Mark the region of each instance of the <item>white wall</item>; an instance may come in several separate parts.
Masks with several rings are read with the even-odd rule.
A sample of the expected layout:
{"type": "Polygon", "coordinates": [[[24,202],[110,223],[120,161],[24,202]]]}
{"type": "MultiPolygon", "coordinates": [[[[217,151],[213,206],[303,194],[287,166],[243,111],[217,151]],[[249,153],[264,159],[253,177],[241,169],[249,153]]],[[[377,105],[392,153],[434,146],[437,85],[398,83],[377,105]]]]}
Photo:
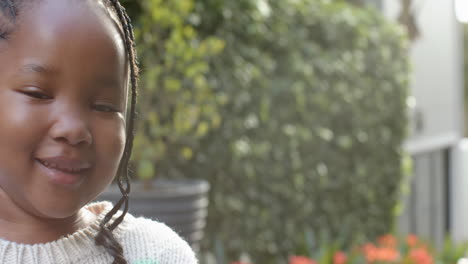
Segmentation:
{"type": "MultiPolygon", "coordinates": [[[[450,166],[449,197],[449,224],[452,237],[457,241],[468,240],[468,141],[462,141],[463,130],[463,42],[461,25],[456,21],[453,0],[414,0],[417,16],[416,20],[421,32],[421,38],[412,44],[410,53],[412,65],[411,93],[416,100],[417,106],[413,114],[414,119],[420,113],[423,125],[421,130],[413,129],[413,133],[405,145],[407,150],[414,155],[416,160],[426,152],[447,149],[451,150],[450,160],[447,165],[450,166]]],[[[384,0],[383,5],[384,12],[390,19],[395,19],[399,11],[399,0],[384,0]]],[[[416,178],[434,173],[420,168],[420,171],[415,171],[416,178]]],[[[445,179],[445,174],[441,171],[439,178],[445,179]]],[[[425,177],[425,181],[430,181],[429,177],[425,177]]]]}
{"type": "MultiPolygon", "coordinates": [[[[455,18],[452,0],[414,0],[414,8],[417,14],[416,18],[421,34],[420,38],[413,43],[410,51],[412,67],[411,93],[416,100],[417,107],[412,117],[421,118],[422,126],[420,130],[413,127],[413,132],[406,144],[406,149],[414,154],[452,146],[456,145],[463,135],[463,59],[461,26],[455,18]]],[[[399,0],[383,0],[384,13],[392,19],[396,19],[400,10],[399,0]]]]}
{"type": "Polygon", "coordinates": [[[453,159],[452,160],[452,164],[453,170],[465,173],[459,173],[452,179],[451,190],[452,203],[451,208],[452,212],[451,227],[451,235],[455,241],[468,241],[468,179],[467,175],[468,169],[468,139],[464,139],[460,144],[452,150],[453,159]]]}

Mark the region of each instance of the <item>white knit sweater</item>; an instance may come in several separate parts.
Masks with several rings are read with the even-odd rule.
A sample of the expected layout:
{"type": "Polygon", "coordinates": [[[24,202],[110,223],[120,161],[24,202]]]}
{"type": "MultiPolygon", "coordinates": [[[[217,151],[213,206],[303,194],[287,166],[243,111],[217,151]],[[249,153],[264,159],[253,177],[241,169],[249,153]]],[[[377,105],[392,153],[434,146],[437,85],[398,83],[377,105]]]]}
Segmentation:
{"type": "MultiPolygon", "coordinates": [[[[95,246],[94,238],[98,230],[98,225],[108,211],[112,208],[112,204],[108,202],[101,202],[92,204],[85,207],[90,211],[97,214],[97,220],[91,225],[68,236],[49,243],[29,245],[12,242],[0,239],[0,264],[103,264],[112,263],[113,258],[106,252],[104,248],[95,246]]],[[[164,224],[144,218],[136,218],[131,215],[127,214],[124,220],[113,232],[123,247],[126,260],[131,264],[196,264],[197,261],[193,252],[187,243],[180,238],[177,234],[164,224]]]]}

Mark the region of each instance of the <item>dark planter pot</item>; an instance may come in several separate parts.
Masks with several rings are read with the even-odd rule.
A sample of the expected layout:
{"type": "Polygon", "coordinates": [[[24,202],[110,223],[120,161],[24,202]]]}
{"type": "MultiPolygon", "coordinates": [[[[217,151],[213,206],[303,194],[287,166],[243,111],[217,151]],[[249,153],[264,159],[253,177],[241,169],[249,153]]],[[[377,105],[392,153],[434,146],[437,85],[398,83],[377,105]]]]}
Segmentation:
{"type": "MultiPolygon", "coordinates": [[[[144,190],[142,182],[132,182],[132,188],[130,196],[130,206],[129,212],[135,216],[142,216],[153,219],[166,224],[172,228],[190,244],[196,252],[199,248],[199,243],[203,237],[203,233],[206,222],[208,199],[209,183],[202,180],[174,180],[158,179],[153,182],[152,190],[144,190]]],[[[115,204],[121,197],[121,193],[116,185],[112,185],[96,199],[110,201],[115,204]]]]}

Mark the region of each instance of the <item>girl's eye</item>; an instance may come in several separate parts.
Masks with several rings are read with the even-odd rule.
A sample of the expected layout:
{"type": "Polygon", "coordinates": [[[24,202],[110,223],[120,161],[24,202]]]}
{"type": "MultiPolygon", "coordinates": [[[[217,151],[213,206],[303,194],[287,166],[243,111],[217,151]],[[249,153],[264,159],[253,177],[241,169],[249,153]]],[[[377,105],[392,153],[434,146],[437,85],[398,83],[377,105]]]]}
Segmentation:
{"type": "Polygon", "coordinates": [[[22,93],[30,97],[41,100],[48,100],[52,99],[52,97],[45,94],[41,92],[37,91],[25,91],[22,93]]]}
{"type": "Polygon", "coordinates": [[[119,111],[120,110],[115,107],[107,105],[99,104],[95,104],[94,106],[93,104],[93,109],[100,112],[104,112],[108,113],[119,112],[119,111]]]}

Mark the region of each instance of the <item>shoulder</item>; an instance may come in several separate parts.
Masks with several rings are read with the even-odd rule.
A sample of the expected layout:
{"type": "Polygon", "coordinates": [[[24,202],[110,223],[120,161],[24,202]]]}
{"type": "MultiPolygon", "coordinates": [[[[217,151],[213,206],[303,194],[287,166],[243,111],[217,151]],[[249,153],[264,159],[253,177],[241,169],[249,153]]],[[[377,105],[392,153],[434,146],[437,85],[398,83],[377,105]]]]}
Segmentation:
{"type": "Polygon", "coordinates": [[[459,264],[468,264],[468,259],[464,258],[465,259],[461,259],[456,263],[459,264]]]}
{"type": "Polygon", "coordinates": [[[142,217],[136,218],[130,215],[127,215],[122,227],[121,239],[125,254],[129,258],[130,263],[141,264],[196,264],[197,262],[194,252],[190,247],[187,242],[183,240],[180,236],[165,224],[142,217]]]}

